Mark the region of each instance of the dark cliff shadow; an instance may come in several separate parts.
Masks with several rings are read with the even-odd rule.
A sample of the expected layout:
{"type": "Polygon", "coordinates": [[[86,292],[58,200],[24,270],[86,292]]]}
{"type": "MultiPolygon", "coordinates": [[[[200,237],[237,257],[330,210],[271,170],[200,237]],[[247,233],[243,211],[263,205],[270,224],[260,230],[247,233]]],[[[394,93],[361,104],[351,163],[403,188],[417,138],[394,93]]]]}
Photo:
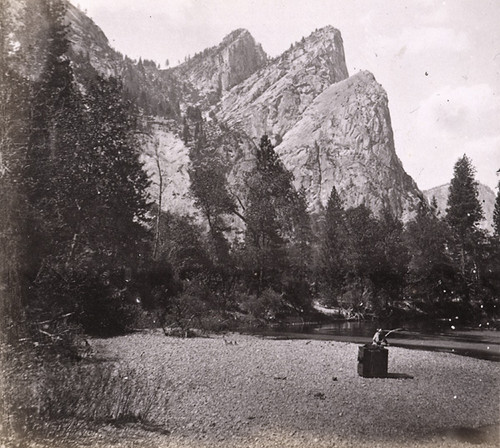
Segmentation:
{"type": "Polygon", "coordinates": [[[410,375],[403,373],[388,373],[387,376],[387,378],[398,379],[414,379],[414,377],[410,375]]]}

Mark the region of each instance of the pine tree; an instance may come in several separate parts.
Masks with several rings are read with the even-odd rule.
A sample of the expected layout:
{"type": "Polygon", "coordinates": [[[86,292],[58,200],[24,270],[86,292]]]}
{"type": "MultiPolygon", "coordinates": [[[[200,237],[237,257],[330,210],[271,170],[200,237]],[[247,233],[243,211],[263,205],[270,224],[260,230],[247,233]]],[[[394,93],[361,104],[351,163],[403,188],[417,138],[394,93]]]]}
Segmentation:
{"type": "Polygon", "coordinates": [[[24,176],[27,186],[29,252],[31,265],[28,274],[35,287],[31,289],[31,304],[51,314],[61,311],[79,311],[85,325],[95,331],[104,326],[115,330],[124,326],[130,319],[116,310],[123,308],[127,295],[126,272],[130,272],[138,266],[145,236],[144,223],[148,207],[146,190],[149,182],[139,160],[138,143],[134,133],[136,124],[131,107],[124,99],[121,83],[114,79],[106,80],[96,75],[83,94],[75,82],[72,68],[66,54],[69,45],[64,22],[64,2],[46,0],[44,4],[51,36],[44,71],[33,89],[30,131],[24,176]]]}
{"type": "Polygon", "coordinates": [[[286,269],[287,260],[286,253],[286,240],[292,232],[293,224],[290,219],[290,211],[296,193],[292,184],[292,176],[282,164],[268,137],[264,135],[257,150],[255,167],[246,178],[247,194],[247,202],[244,214],[246,226],[245,244],[248,258],[257,284],[257,291],[261,292],[265,288],[273,285],[277,288],[281,288],[281,275],[286,269]]]}
{"type": "Polygon", "coordinates": [[[409,257],[408,251],[403,241],[403,225],[401,221],[394,216],[392,212],[388,208],[384,208],[378,221],[379,227],[379,239],[376,243],[377,258],[372,276],[372,280],[378,295],[384,297],[385,301],[383,305],[385,309],[402,300],[409,257]]]}
{"type": "Polygon", "coordinates": [[[307,270],[311,262],[312,226],[311,218],[307,210],[308,208],[306,193],[306,189],[302,186],[294,197],[290,219],[293,225],[290,240],[295,257],[291,264],[294,266],[296,271],[301,270],[307,270]]]}
{"type": "Polygon", "coordinates": [[[500,181],[497,187],[497,192],[494,209],[493,216],[493,226],[495,231],[495,235],[500,238],[500,181]]]}
{"type": "Polygon", "coordinates": [[[324,227],[321,240],[320,281],[323,286],[324,292],[335,303],[335,296],[338,296],[342,287],[346,271],[345,260],[347,232],[345,217],[345,212],[342,201],[334,185],[331,192],[327,203],[324,220],[324,227]]]}
{"type": "Polygon", "coordinates": [[[134,132],[137,126],[131,104],[123,99],[121,82],[113,78],[106,80],[98,75],[89,88],[85,100],[87,113],[85,124],[84,143],[87,153],[77,153],[88,174],[82,181],[81,190],[76,193],[88,200],[88,232],[99,236],[99,247],[108,247],[107,253],[113,263],[135,263],[138,249],[137,244],[144,236],[144,227],[140,224],[145,222],[149,198],[147,192],[149,181],[139,159],[139,143],[134,132]]]}
{"type": "Polygon", "coordinates": [[[483,217],[483,213],[480,201],[478,199],[478,184],[474,177],[475,171],[469,158],[465,155],[457,161],[454,168],[454,176],[450,185],[446,213],[446,220],[462,239],[468,234],[476,230],[478,224],[483,217]]]}
{"type": "Polygon", "coordinates": [[[346,267],[346,279],[342,301],[343,301],[345,306],[349,306],[359,311],[373,303],[375,297],[372,279],[378,262],[378,243],[381,237],[379,224],[372,214],[371,210],[363,204],[356,207],[346,210],[346,217],[347,237],[345,254],[344,258],[346,267]]]}
{"type": "Polygon", "coordinates": [[[475,171],[469,158],[465,155],[456,162],[454,169],[454,176],[450,185],[446,214],[446,220],[452,229],[455,240],[452,248],[456,258],[461,278],[461,286],[456,288],[463,294],[466,302],[470,301],[472,295],[480,282],[479,262],[481,241],[483,237],[478,225],[483,217],[482,207],[478,197],[478,184],[474,177],[475,171]]]}
{"type": "Polygon", "coordinates": [[[380,229],[377,221],[369,208],[366,205],[362,204],[356,207],[346,210],[346,220],[348,235],[348,252],[345,257],[350,275],[369,277],[376,263],[377,251],[377,244],[380,238],[380,229]]]}
{"type": "Polygon", "coordinates": [[[311,302],[312,291],[310,286],[313,278],[312,253],[312,249],[313,239],[311,218],[307,210],[306,190],[302,186],[293,198],[289,219],[292,223],[293,227],[287,240],[287,271],[283,280],[285,293],[284,298],[294,309],[300,313],[310,308],[311,302]]]}
{"type": "Polygon", "coordinates": [[[78,146],[78,136],[83,117],[81,97],[75,86],[71,67],[66,55],[68,44],[64,19],[64,3],[46,0],[43,4],[49,24],[49,45],[44,69],[39,80],[35,83],[32,98],[30,131],[24,176],[26,180],[29,209],[29,251],[32,255],[31,275],[33,280],[43,267],[45,258],[64,258],[69,251],[67,241],[72,231],[70,221],[78,212],[78,205],[72,196],[72,190],[75,184],[73,180],[73,152],[78,146]]]}
{"type": "Polygon", "coordinates": [[[415,218],[407,224],[404,235],[404,241],[410,255],[406,280],[406,294],[416,305],[432,313],[436,312],[441,304],[452,298],[455,282],[455,271],[447,249],[450,243],[449,238],[450,231],[447,223],[439,219],[424,207],[420,207],[415,218]]]}
{"type": "Polygon", "coordinates": [[[436,197],[434,196],[433,196],[431,201],[430,206],[432,212],[435,216],[439,216],[440,214],[440,213],[436,197]]]}
{"type": "Polygon", "coordinates": [[[185,145],[188,145],[191,139],[190,131],[188,122],[186,117],[184,117],[183,120],[183,131],[182,138],[185,145]]]}

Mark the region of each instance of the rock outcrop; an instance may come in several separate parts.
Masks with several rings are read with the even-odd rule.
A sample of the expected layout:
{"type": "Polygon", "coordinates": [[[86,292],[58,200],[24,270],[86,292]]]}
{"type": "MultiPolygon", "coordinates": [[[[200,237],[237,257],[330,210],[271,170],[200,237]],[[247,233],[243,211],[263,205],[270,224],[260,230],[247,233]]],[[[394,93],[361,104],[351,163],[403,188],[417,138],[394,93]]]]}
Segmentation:
{"type": "Polygon", "coordinates": [[[68,29],[69,33],[68,37],[72,44],[72,49],[74,53],[84,55],[92,65],[96,69],[104,76],[112,76],[117,77],[121,75],[123,71],[123,58],[115,50],[110,47],[108,39],[102,30],[88,17],[77,8],[69,3],[66,15],[67,20],[70,25],[68,29]]]}
{"type": "Polygon", "coordinates": [[[161,195],[162,208],[181,215],[193,215],[197,212],[189,188],[189,170],[190,164],[189,149],[172,129],[172,124],[164,120],[158,120],[149,123],[150,131],[143,139],[143,152],[141,158],[145,169],[151,180],[150,193],[153,200],[158,203],[161,195]],[[160,176],[161,178],[161,191],[160,188],[160,176]]]}
{"type": "Polygon", "coordinates": [[[75,74],[81,84],[85,86],[85,78],[94,74],[89,72],[89,66],[102,76],[120,78],[123,82],[128,94],[147,116],[165,116],[171,118],[180,116],[180,95],[183,90],[183,83],[179,80],[168,70],[162,70],[152,61],[139,59],[137,62],[114,50],[102,30],[78,8],[68,3],[66,18],[69,25],[68,30],[68,38],[71,43],[70,56],[72,58],[75,74]]]}
{"type": "MultiPolygon", "coordinates": [[[[180,79],[184,80],[192,92],[202,99],[208,100],[209,105],[218,101],[223,93],[243,81],[267,63],[267,56],[260,44],[257,44],[249,32],[244,29],[238,29],[226,36],[220,45],[205,50],[179,66],[171,69],[172,73],[180,79]]],[[[196,98],[192,98],[191,102],[196,102],[196,98]]]]}
{"type": "Polygon", "coordinates": [[[395,152],[388,102],[386,93],[370,72],[362,72],[333,85],[317,97],[304,112],[302,117],[294,127],[285,136],[277,150],[284,163],[294,173],[296,186],[305,188],[311,209],[317,211],[325,206],[334,185],[347,207],[353,207],[363,203],[376,213],[387,207],[405,220],[411,217],[415,204],[423,198],[415,183],[405,172],[395,152]]]}
{"type": "Polygon", "coordinates": [[[334,28],[329,26],[313,33],[302,41],[294,45],[283,54],[272,61],[266,66],[232,89],[223,96],[217,112],[218,118],[237,130],[246,132],[250,137],[257,138],[265,134],[279,139],[293,127],[309,104],[322,92],[331,85],[348,77],[341,34],[334,28]]]}

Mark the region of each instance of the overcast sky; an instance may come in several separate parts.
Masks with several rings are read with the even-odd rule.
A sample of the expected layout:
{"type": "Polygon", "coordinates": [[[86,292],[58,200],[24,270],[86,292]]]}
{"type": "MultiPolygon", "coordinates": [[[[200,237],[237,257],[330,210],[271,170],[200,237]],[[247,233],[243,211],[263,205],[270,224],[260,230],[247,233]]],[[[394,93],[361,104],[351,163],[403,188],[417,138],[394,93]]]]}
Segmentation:
{"type": "Polygon", "coordinates": [[[167,58],[172,66],[187,56],[219,43],[225,35],[237,28],[247,28],[270,56],[277,56],[292,44],[321,26],[332,25],[342,33],[349,74],[365,69],[371,71],[388,93],[397,153],[407,171],[423,190],[449,182],[452,176],[454,163],[465,153],[471,158],[477,170],[476,179],[494,189],[500,179],[495,173],[500,167],[500,1],[495,0],[243,0],[72,0],[100,26],[114,48],[133,58],[153,59],[164,67],[167,58]]]}

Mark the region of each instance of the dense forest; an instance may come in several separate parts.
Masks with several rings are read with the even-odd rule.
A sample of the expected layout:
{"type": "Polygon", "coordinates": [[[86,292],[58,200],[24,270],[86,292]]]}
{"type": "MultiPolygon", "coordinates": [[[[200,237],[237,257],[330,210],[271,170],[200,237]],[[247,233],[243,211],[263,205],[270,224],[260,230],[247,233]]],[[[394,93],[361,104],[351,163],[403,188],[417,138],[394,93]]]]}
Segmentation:
{"type": "Polygon", "coordinates": [[[149,181],[140,161],[142,135],[148,120],[140,99],[125,90],[120,79],[102,77],[88,63],[84,85],[75,77],[74,65],[67,55],[69,46],[63,1],[46,1],[42,3],[49,22],[46,54],[40,75],[35,81],[14,68],[21,53],[12,50],[8,32],[13,20],[0,2],[0,181],[2,196],[0,215],[1,309],[3,337],[12,340],[26,339],[71,345],[78,334],[114,335],[140,328],[191,329],[220,330],[314,315],[314,303],[337,308],[344,317],[359,318],[394,316],[458,317],[478,323],[498,314],[500,294],[500,197],[497,193],[493,236],[478,228],[482,214],[472,162],[465,154],[455,165],[446,214],[440,215],[435,204],[422,204],[410,222],[402,223],[387,209],[376,215],[364,205],[346,209],[334,187],[324,210],[317,214],[309,214],[304,191],[294,189],[292,174],[285,168],[267,135],[255,146],[255,163],[244,179],[245,197],[235,197],[227,187],[228,172],[217,148],[224,142],[195,108],[189,108],[178,123],[179,135],[190,149],[191,192],[203,221],[169,212],[167,204],[158,203],[148,194],[149,181]],[[233,214],[244,223],[244,233],[235,236],[227,222],[233,214]]]}

